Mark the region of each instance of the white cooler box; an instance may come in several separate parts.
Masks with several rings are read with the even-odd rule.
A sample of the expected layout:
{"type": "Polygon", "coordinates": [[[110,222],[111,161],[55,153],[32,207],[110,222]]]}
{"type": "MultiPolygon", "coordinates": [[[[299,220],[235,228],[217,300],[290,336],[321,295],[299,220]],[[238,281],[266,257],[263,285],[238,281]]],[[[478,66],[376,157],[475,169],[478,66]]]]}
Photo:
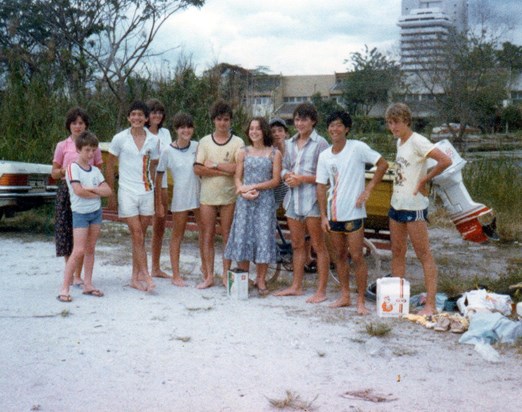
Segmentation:
{"type": "Polygon", "coordinates": [[[248,271],[244,271],[238,268],[228,270],[227,275],[227,295],[233,299],[240,300],[248,300],[248,285],[249,275],[248,271]]]}
{"type": "Polygon", "coordinates": [[[400,317],[409,314],[410,286],[409,281],[398,277],[385,277],[377,279],[377,290],[376,295],[377,313],[379,317],[400,317]]]}

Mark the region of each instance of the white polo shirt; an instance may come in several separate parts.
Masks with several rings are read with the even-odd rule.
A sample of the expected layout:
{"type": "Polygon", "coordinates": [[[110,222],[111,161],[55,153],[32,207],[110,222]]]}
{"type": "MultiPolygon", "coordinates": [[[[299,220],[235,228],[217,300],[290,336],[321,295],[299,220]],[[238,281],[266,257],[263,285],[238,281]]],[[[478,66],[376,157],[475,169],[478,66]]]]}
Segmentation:
{"type": "Polygon", "coordinates": [[[145,194],[154,190],[153,180],[150,173],[150,167],[151,161],[159,159],[159,138],[151,133],[145,127],[146,138],[141,150],[138,150],[130,131],[132,129],[128,128],[117,134],[113,138],[110,145],[109,152],[118,158],[119,162],[119,189],[124,190],[137,195],[145,194]]]}

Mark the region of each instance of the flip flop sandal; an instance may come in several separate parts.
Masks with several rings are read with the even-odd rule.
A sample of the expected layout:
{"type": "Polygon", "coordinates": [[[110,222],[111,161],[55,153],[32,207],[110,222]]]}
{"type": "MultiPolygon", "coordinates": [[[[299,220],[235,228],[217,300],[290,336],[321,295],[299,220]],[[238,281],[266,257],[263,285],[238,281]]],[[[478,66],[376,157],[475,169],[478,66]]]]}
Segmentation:
{"type": "Polygon", "coordinates": [[[68,303],[72,302],[72,297],[69,295],[59,295],[55,298],[59,301],[64,303],[68,303]]]}
{"type": "Polygon", "coordinates": [[[104,295],[105,294],[101,291],[97,289],[91,289],[93,290],[85,291],[83,293],[84,295],[88,295],[98,297],[103,297],[104,295]]]}

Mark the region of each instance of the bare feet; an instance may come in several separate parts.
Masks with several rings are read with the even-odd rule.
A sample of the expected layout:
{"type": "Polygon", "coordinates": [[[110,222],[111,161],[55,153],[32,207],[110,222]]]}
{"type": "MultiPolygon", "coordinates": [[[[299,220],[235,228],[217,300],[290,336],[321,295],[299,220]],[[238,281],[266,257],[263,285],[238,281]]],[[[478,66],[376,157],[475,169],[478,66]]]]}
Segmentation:
{"type": "Polygon", "coordinates": [[[84,283],[81,277],[73,277],[72,285],[76,287],[81,287],[85,284],[84,283]]]}
{"type": "Polygon", "coordinates": [[[130,287],[134,288],[141,291],[147,291],[147,289],[139,280],[135,279],[131,279],[131,282],[129,283],[130,287]]]}
{"type": "Polygon", "coordinates": [[[365,315],[369,314],[369,310],[365,307],[364,303],[358,303],[357,306],[357,313],[360,315],[365,315]]]}
{"type": "Polygon", "coordinates": [[[185,287],[186,285],[185,281],[184,280],[181,276],[177,275],[173,275],[172,277],[172,281],[171,281],[173,285],[180,287],[185,287]]]}
{"type": "Polygon", "coordinates": [[[212,287],[214,284],[214,282],[212,278],[208,278],[204,280],[204,281],[197,285],[197,288],[200,289],[204,289],[212,287]]]}
{"type": "Polygon", "coordinates": [[[316,304],[324,301],[327,299],[326,294],[318,292],[315,293],[315,294],[306,300],[307,303],[311,303],[316,304]]]}
{"type": "Polygon", "coordinates": [[[272,294],[275,296],[300,296],[304,294],[303,290],[299,288],[289,287],[289,288],[278,291],[272,294]]]}
{"type": "Polygon", "coordinates": [[[151,275],[152,277],[169,279],[171,276],[164,272],[160,269],[156,269],[158,270],[153,270],[151,271],[151,275]]]}
{"type": "Polygon", "coordinates": [[[433,307],[426,305],[425,306],[422,310],[421,310],[417,312],[417,315],[433,315],[437,313],[436,309],[433,307]]]}
{"type": "Polygon", "coordinates": [[[152,292],[156,287],[155,283],[153,281],[151,276],[147,274],[143,274],[143,273],[138,275],[138,279],[140,282],[145,282],[145,287],[144,291],[148,292],[152,292]]]}
{"type": "Polygon", "coordinates": [[[342,296],[341,297],[328,306],[332,308],[347,307],[351,305],[350,297],[342,296]]]}

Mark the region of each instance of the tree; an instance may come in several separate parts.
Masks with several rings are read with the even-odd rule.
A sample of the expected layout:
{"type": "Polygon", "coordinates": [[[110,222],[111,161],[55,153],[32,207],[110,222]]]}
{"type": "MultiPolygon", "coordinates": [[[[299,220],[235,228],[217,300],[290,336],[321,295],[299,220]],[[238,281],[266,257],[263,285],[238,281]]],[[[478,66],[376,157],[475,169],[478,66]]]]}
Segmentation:
{"type": "Polygon", "coordinates": [[[353,70],[345,81],[343,97],[351,113],[367,116],[376,104],[382,102],[388,102],[389,96],[400,85],[400,72],[398,63],[382,54],[375,48],[370,50],[366,44],[364,51],[352,53],[350,60],[345,60],[345,64],[350,62],[353,70]]]}
{"type": "Polygon", "coordinates": [[[159,30],[169,17],[178,11],[191,6],[201,7],[205,1],[201,0],[116,0],[108,1],[102,0],[86,1],[63,0],[79,6],[89,4],[90,9],[94,11],[92,23],[101,28],[85,42],[59,24],[54,23],[54,28],[62,33],[70,41],[76,43],[80,51],[93,61],[95,70],[100,74],[102,80],[117,99],[118,105],[118,120],[122,122],[128,101],[127,96],[127,82],[134,72],[143,67],[145,59],[158,55],[151,51],[151,45],[159,30]]]}
{"type": "Polygon", "coordinates": [[[54,92],[64,91],[78,103],[83,104],[87,99],[89,91],[100,81],[116,98],[118,109],[117,119],[121,122],[128,102],[129,79],[138,71],[145,71],[146,59],[161,53],[153,53],[151,45],[159,30],[168,18],[178,11],[190,6],[201,7],[205,0],[38,0],[4,0],[0,5],[0,65],[5,73],[21,70],[26,80],[43,68],[50,67],[48,80],[55,83],[54,92]]]}
{"type": "Polygon", "coordinates": [[[451,130],[456,147],[462,146],[465,129],[467,125],[479,126],[487,130],[493,126],[495,116],[502,101],[507,98],[507,89],[509,77],[508,71],[500,66],[497,56],[497,50],[495,42],[489,39],[485,31],[481,31],[477,36],[473,32],[463,33],[450,32],[444,47],[434,50],[436,58],[419,61],[420,69],[412,74],[409,79],[411,87],[415,88],[422,93],[431,95],[437,115],[440,121],[446,124],[456,122],[461,126],[457,129],[451,130]]]}

